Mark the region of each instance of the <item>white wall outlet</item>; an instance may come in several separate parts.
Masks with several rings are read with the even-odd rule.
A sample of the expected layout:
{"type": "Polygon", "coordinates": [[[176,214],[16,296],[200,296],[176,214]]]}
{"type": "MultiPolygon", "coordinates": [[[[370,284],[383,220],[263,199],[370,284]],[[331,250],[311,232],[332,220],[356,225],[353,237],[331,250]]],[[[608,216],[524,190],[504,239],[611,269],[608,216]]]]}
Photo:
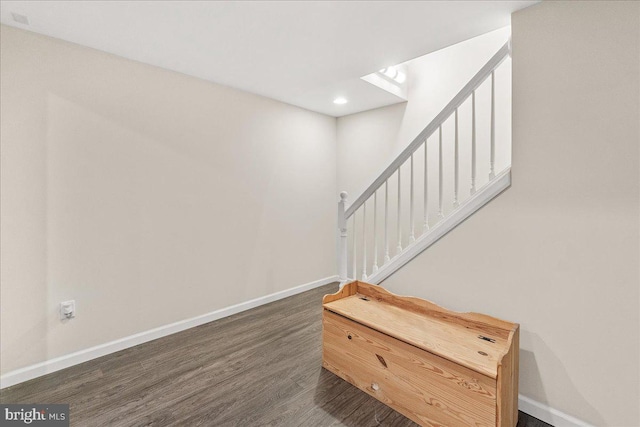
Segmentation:
{"type": "Polygon", "coordinates": [[[66,320],[70,319],[75,318],[76,313],[75,300],[68,300],[70,301],[61,302],[60,307],[60,316],[61,320],[66,320]]]}

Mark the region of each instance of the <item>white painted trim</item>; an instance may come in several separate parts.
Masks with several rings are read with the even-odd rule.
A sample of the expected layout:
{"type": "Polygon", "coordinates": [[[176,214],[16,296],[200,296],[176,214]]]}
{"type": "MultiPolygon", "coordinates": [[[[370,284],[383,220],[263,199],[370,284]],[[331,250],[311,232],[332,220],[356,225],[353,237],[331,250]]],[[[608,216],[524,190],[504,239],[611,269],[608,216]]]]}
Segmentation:
{"type": "Polygon", "coordinates": [[[511,179],[510,168],[507,168],[492,180],[467,199],[457,208],[425,233],[388,263],[379,268],[378,272],[368,277],[366,282],[374,284],[378,284],[395,272],[454,228],[506,189],[511,185],[511,179]]]}
{"type": "Polygon", "coordinates": [[[350,218],[363,203],[388,180],[403,163],[439,128],[450,115],[454,113],[455,109],[461,106],[462,104],[506,58],[509,53],[509,47],[507,42],[501,48],[474,76],[427,126],[414,139],[401,153],[373,182],[346,210],[345,215],[346,219],[350,218]]]}
{"type": "Polygon", "coordinates": [[[572,416],[522,395],[519,395],[519,410],[525,413],[541,420],[556,427],[593,427],[592,425],[587,423],[572,416]]]}
{"type": "Polygon", "coordinates": [[[112,353],[163,337],[238,313],[316,288],[339,280],[339,276],[335,275],[260,297],[198,316],[166,325],[106,343],[65,355],[6,373],[0,377],[0,388],[4,388],[82,363],[112,353]]]}

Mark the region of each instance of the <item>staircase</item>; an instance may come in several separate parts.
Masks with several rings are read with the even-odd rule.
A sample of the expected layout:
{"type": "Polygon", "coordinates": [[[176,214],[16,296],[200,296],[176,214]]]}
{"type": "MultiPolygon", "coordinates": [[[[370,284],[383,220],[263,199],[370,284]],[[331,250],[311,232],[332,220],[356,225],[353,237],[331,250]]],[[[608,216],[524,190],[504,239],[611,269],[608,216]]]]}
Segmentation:
{"type": "Polygon", "coordinates": [[[476,74],[426,127],[353,203],[347,205],[347,192],[341,192],[338,207],[338,224],[339,234],[338,269],[341,285],[358,279],[374,284],[380,283],[510,186],[510,164],[502,170],[496,172],[496,122],[496,118],[495,72],[510,54],[510,42],[507,42],[476,74]],[[444,152],[447,146],[443,145],[443,133],[452,130],[453,155],[451,161],[445,162],[444,152]],[[477,92],[484,83],[490,85],[490,105],[477,105],[477,92]],[[463,108],[471,123],[470,135],[463,142],[459,132],[463,108]],[[478,176],[478,169],[485,156],[489,167],[486,178],[478,176]],[[462,167],[470,169],[470,182],[463,184],[460,179],[462,167]],[[446,189],[453,193],[450,203],[444,204],[446,189]],[[416,213],[421,214],[419,231],[416,230],[416,213]],[[488,114],[480,114],[481,107],[488,109],[488,114]],[[488,130],[488,135],[481,134],[479,128],[488,130]],[[463,147],[466,161],[460,161],[463,147]],[[479,123],[481,119],[488,119],[490,123],[479,123]],[[420,166],[422,173],[415,173],[420,166]]]}

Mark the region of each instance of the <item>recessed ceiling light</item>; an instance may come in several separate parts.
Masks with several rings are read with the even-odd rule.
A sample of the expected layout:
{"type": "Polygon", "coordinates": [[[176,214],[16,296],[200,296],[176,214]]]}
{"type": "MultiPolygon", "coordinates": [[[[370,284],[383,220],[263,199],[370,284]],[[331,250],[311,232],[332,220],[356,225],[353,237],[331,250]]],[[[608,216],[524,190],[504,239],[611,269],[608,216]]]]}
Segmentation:
{"type": "Polygon", "coordinates": [[[383,74],[392,79],[395,79],[397,75],[398,72],[394,66],[390,66],[390,67],[385,68],[380,71],[383,74]]]}
{"type": "Polygon", "coordinates": [[[345,104],[349,101],[345,98],[343,97],[339,97],[333,100],[334,104],[343,105],[341,104],[345,104]]]}
{"type": "Polygon", "coordinates": [[[13,12],[11,13],[14,21],[21,24],[28,25],[29,25],[29,20],[27,16],[13,12]]]}
{"type": "Polygon", "coordinates": [[[378,72],[400,84],[404,83],[406,79],[406,77],[405,73],[399,70],[394,66],[390,66],[382,69],[378,72]]]}

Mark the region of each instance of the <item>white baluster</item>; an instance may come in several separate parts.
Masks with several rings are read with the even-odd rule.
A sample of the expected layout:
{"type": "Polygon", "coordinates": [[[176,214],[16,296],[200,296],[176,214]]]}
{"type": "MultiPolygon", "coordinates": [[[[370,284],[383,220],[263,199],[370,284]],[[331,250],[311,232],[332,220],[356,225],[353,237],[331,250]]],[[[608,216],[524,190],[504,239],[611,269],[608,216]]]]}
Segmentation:
{"type": "Polygon", "coordinates": [[[372,269],[372,273],[376,273],[378,270],[378,263],[377,259],[378,257],[378,253],[377,222],[377,189],[374,193],[374,212],[373,216],[374,220],[373,224],[374,234],[374,257],[372,269]]]}
{"type": "Polygon", "coordinates": [[[410,231],[409,242],[411,243],[415,242],[415,237],[414,214],[414,157],[412,152],[410,159],[410,231]]]}
{"type": "Polygon", "coordinates": [[[455,112],[455,132],[454,155],[454,194],[453,207],[456,208],[459,206],[458,193],[459,195],[459,141],[458,118],[458,110],[456,107],[455,112]]]}
{"type": "Polygon", "coordinates": [[[471,175],[471,185],[470,194],[473,195],[476,191],[476,112],[475,93],[475,89],[472,93],[472,155],[471,164],[472,168],[471,175]]]}
{"type": "Polygon", "coordinates": [[[495,178],[495,72],[492,72],[491,75],[491,146],[490,163],[490,167],[489,180],[495,178]]]}
{"type": "Polygon", "coordinates": [[[389,216],[388,203],[389,198],[388,195],[388,179],[385,182],[385,211],[384,234],[384,243],[385,249],[384,264],[390,261],[389,243],[388,236],[388,220],[389,216]]]}
{"type": "Polygon", "coordinates": [[[397,225],[397,246],[396,250],[397,254],[402,253],[402,246],[401,241],[402,237],[401,234],[401,167],[398,167],[398,192],[397,225]]]}
{"type": "Polygon", "coordinates": [[[345,284],[348,280],[347,241],[347,222],[345,216],[345,207],[347,199],[347,192],[340,192],[340,201],[338,205],[338,226],[340,234],[338,262],[339,279],[341,284],[345,284]]]}
{"type": "Polygon", "coordinates": [[[427,140],[425,140],[424,145],[424,195],[423,199],[424,203],[424,210],[423,217],[424,215],[423,233],[429,229],[428,220],[428,149],[427,140]]]}
{"type": "Polygon", "coordinates": [[[367,264],[367,253],[366,236],[367,232],[366,227],[366,200],[363,204],[363,255],[362,276],[362,280],[366,282],[367,276],[367,272],[366,268],[367,264]]]}
{"type": "Polygon", "coordinates": [[[356,221],[356,217],[357,211],[353,213],[353,258],[352,262],[353,264],[353,268],[352,272],[354,280],[357,279],[357,238],[356,221]]]}
{"type": "Polygon", "coordinates": [[[439,129],[439,207],[438,216],[439,220],[444,218],[443,211],[443,156],[442,133],[442,127],[440,124],[439,129]]]}

